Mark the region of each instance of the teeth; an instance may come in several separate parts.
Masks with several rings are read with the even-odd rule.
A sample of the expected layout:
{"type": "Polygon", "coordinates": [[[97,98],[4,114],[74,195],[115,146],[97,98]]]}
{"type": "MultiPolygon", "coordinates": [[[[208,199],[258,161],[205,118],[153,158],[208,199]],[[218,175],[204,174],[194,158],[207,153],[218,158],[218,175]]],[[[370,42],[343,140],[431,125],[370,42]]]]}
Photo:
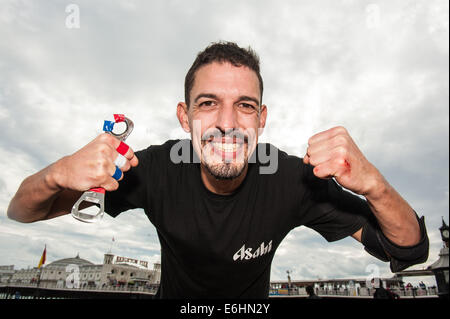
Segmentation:
{"type": "Polygon", "coordinates": [[[239,145],[238,144],[228,143],[218,143],[214,142],[212,143],[214,147],[215,148],[221,151],[228,152],[232,152],[236,151],[239,145]]]}

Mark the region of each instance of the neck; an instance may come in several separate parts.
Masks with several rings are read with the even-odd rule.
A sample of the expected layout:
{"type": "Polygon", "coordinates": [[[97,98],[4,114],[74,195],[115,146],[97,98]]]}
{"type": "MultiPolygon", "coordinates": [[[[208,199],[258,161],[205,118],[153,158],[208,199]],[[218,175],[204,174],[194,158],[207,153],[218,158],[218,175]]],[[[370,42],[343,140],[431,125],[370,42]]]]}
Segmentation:
{"type": "Polygon", "coordinates": [[[219,180],[214,177],[202,164],[201,167],[201,178],[206,188],[210,191],[216,194],[221,195],[230,195],[241,185],[245,178],[248,170],[248,163],[244,169],[241,175],[233,179],[227,180],[219,180]]]}

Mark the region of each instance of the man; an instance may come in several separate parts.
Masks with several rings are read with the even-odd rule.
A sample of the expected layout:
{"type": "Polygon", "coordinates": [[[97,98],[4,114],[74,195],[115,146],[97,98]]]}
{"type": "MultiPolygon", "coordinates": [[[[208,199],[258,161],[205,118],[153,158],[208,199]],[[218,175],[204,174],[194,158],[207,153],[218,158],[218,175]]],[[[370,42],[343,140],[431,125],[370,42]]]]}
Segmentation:
{"type": "Polygon", "coordinates": [[[185,101],[177,104],[177,116],[183,129],[191,135],[191,140],[173,141],[135,153],[130,147],[125,155],[127,162],[121,169],[127,175],[119,177],[120,185],[113,177],[119,141],[107,134],[102,134],[77,152],[58,161],[24,180],[8,207],[8,217],[23,222],[31,222],[67,214],[82,192],[92,187],[102,187],[107,189],[105,211],[114,217],[125,210],[142,207],[157,230],[161,246],[161,283],[158,295],[164,298],[268,298],[271,263],[277,248],[290,229],[304,225],[317,231],[330,242],[350,236],[363,243],[368,252],[384,261],[390,261],[392,270],[396,271],[426,260],[428,255],[428,240],[423,218],[419,219],[413,210],[387,182],[374,166],[365,158],[344,128],[338,126],[309,138],[307,152],[303,159],[289,155],[271,145],[257,145],[258,137],[265,125],[268,109],[262,102],[263,84],[259,69],[259,59],[251,49],[245,50],[229,42],[212,44],[197,56],[185,79],[185,101]],[[262,160],[268,151],[271,162],[276,162],[276,169],[268,172],[262,160]],[[367,198],[363,200],[338,186],[333,179],[342,186],[367,198]]]}
{"type": "Polygon", "coordinates": [[[309,285],[306,287],[306,291],[308,295],[308,297],[306,298],[311,299],[321,299],[320,297],[316,295],[314,290],[313,286],[309,285]]]}
{"type": "MultiPolygon", "coordinates": [[[[396,299],[393,293],[388,290],[384,288],[383,283],[381,280],[378,280],[378,285],[379,286],[375,287],[375,291],[373,295],[374,299],[396,299]]],[[[374,281],[373,279],[372,281],[374,281]]]]}

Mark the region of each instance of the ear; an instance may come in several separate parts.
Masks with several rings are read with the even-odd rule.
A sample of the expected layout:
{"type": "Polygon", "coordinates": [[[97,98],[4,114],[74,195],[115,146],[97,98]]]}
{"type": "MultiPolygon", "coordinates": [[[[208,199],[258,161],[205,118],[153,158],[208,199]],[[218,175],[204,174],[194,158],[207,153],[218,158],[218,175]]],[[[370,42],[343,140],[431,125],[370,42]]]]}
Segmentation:
{"type": "Polygon", "coordinates": [[[188,113],[188,109],[186,103],[182,102],[179,102],[177,106],[177,117],[179,121],[181,126],[185,132],[189,133],[191,131],[189,123],[188,113]]]}
{"type": "Polygon", "coordinates": [[[261,105],[260,110],[259,123],[258,136],[260,136],[263,132],[266,123],[267,113],[267,109],[266,105],[261,105]]]}

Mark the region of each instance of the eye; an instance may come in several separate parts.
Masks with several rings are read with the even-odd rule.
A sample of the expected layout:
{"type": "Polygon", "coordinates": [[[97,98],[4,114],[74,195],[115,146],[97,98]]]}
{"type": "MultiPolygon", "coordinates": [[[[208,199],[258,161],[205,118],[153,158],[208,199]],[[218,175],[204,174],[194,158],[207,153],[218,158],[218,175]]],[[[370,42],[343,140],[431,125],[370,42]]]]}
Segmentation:
{"type": "Polygon", "coordinates": [[[240,103],[239,102],[238,107],[246,110],[247,111],[251,111],[256,110],[256,106],[253,105],[248,103],[240,103]]]}
{"type": "Polygon", "coordinates": [[[202,102],[198,105],[201,107],[210,107],[215,105],[215,102],[210,100],[202,102]]]}

